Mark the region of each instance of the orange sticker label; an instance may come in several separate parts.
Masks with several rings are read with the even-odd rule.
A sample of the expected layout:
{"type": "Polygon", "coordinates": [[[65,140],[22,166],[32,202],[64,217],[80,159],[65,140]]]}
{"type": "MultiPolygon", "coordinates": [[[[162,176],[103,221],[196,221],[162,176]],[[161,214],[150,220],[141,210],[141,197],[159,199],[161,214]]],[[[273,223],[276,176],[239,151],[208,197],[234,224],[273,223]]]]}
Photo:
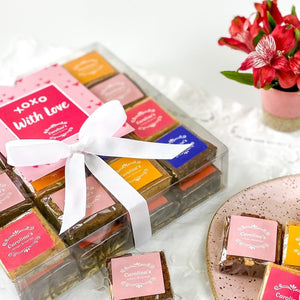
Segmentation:
{"type": "Polygon", "coordinates": [[[83,56],[69,62],[63,65],[69,72],[83,84],[85,84],[99,78],[115,73],[115,70],[98,52],[94,51],[83,56]]]}
{"type": "Polygon", "coordinates": [[[149,160],[142,159],[122,158],[117,160],[110,164],[110,166],[137,190],[148,184],[161,177],[162,175],[149,160]]]}
{"type": "Polygon", "coordinates": [[[287,247],[286,252],[286,257],[284,263],[285,264],[291,265],[300,266],[300,226],[289,226],[288,235],[287,247]]]}

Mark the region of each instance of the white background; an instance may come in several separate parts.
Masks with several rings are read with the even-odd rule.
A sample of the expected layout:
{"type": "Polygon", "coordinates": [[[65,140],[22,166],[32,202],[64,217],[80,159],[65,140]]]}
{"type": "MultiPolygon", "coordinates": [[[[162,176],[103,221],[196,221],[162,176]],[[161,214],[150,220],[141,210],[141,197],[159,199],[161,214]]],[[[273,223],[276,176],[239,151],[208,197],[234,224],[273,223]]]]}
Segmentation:
{"type": "MultiPolygon", "coordinates": [[[[146,251],[165,249],[169,259],[175,290],[183,290],[184,294],[193,294],[196,288],[199,293],[193,297],[184,297],[183,300],[206,300],[212,297],[207,279],[205,263],[205,238],[210,220],[218,206],[230,196],[248,186],[268,179],[299,172],[300,152],[299,135],[278,133],[263,127],[260,117],[259,91],[252,87],[244,86],[221,77],[220,70],[236,70],[247,55],[225,47],[218,46],[217,41],[219,37],[226,36],[232,19],[236,15],[249,16],[254,10],[253,1],[245,0],[217,0],[213,1],[195,0],[92,0],[88,1],[68,0],[43,0],[9,1],[0,0],[0,58],[2,62],[18,40],[32,38],[40,45],[50,45],[76,49],[95,42],[102,43],[129,65],[168,77],[179,77],[197,91],[204,90],[216,98],[211,97],[211,105],[207,105],[203,114],[199,106],[188,105],[191,115],[200,121],[211,112],[215,115],[214,121],[207,121],[204,125],[230,148],[229,171],[229,184],[224,193],[216,195],[215,202],[207,201],[170,226],[176,234],[170,234],[170,229],[163,230],[144,247],[146,251]],[[238,101],[243,105],[238,107],[234,101],[222,107],[219,99],[238,101]],[[245,106],[255,106],[254,110],[245,106]]],[[[69,295],[65,295],[60,299],[101,299],[93,286],[87,295],[87,291],[80,286],[69,295]]],[[[0,277],[0,300],[13,299],[12,288],[0,277]]],[[[284,14],[288,13],[293,2],[289,0],[279,0],[279,7],[284,14]]],[[[0,77],[3,77],[3,69],[0,64],[0,77]]],[[[166,88],[170,95],[171,91],[166,88]]]]}
{"type": "MultiPolygon", "coordinates": [[[[228,36],[228,28],[233,17],[237,15],[248,16],[254,11],[253,1],[247,0],[185,0],[89,0],[85,1],[73,0],[58,0],[44,1],[30,0],[22,1],[12,0],[6,1],[0,0],[0,57],[4,56],[13,41],[19,38],[33,38],[42,43],[48,45],[76,48],[87,45],[96,41],[100,42],[109,48],[129,65],[157,72],[163,75],[179,77],[195,88],[199,88],[226,99],[237,100],[250,105],[259,105],[259,91],[252,87],[244,86],[229,80],[220,75],[220,70],[236,70],[245,57],[245,53],[218,46],[217,41],[220,36],[228,36]]],[[[289,13],[294,0],[279,0],[278,6],[284,14],[289,13]]]]}

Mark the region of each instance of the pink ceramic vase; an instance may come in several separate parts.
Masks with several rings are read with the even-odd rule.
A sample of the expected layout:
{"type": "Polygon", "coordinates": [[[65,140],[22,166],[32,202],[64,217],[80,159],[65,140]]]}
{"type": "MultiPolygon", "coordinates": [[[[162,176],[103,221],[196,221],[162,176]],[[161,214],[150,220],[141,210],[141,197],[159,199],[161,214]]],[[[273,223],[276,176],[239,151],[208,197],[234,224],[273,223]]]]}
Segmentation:
{"type": "Polygon", "coordinates": [[[300,92],[291,92],[283,91],[275,89],[271,89],[267,90],[261,89],[261,98],[262,102],[264,123],[268,126],[276,130],[281,131],[289,132],[294,131],[300,129],[300,92]]]}

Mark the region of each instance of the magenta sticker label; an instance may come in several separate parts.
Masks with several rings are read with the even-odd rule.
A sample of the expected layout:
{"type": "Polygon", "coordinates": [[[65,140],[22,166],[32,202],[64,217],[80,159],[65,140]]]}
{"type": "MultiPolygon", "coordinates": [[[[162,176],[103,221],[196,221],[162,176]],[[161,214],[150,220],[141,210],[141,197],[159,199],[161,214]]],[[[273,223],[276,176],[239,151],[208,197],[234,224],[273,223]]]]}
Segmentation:
{"type": "Polygon", "coordinates": [[[29,213],[29,214],[18,220],[0,231],[0,259],[8,271],[9,272],[19,267],[54,246],[54,242],[49,235],[46,230],[40,222],[35,213],[29,213]]]}
{"type": "Polygon", "coordinates": [[[156,252],[157,253],[151,253],[140,255],[120,257],[111,259],[113,291],[114,299],[118,300],[153,295],[161,294],[165,293],[165,290],[163,277],[160,254],[156,252]]]}
{"type": "Polygon", "coordinates": [[[256,218],[251,217],[237,216],[231,216],[230,228],[229,233],[227,249],[227,254],[231,255],[254,258],[274,262],[276,254],[277,230],[277,222],[275,221],[256,218]]]}
{"type": "Polygon", "coordinates": [[[300,276],[278,268],[274,267],[270,271],[266,286],[263,293],[262,300],[278,299],[293,300],[300,300],[300,276]]]}
{"type": "MultiPolygon", "coordinates": [[[[86,218],[113,205],[116,204],[115,203],[109,194],[105,190],[97,181],[92,175],[87,178],[87,196],[86,213],[85,218],[86,218]]],[[[62,189],[52,194],[51,198],[58,206],[64,212],[65,189],[62,189]]]]}
{"type": "Polygon", "coordinates": [[[15,205],[23,201],[24,199],[23,195],[20,192],[7,175],[8,174],[2,173],[0,176],[0,212],[6,210],[6,209],[15,205]]]}
{"type": "Polygon", "coordinates": [[[55,85],[51,84],[26,96],[20,98],[1,107],[1,120],[14,134],[17,138],[22,139],[34,138],[39,139],[44,139],[63,140],[77,133],[81,126],[88,116],[63,93],[55,85]]]}
{"type": "Polygon", "coordinates": [[[151,99],[127,111],[127,120],[130,125],[135,129],[134,133],[142,139],[146,139],[154,134],[175,123],[175,120],[169,115],[152,100],[151,99]]]}

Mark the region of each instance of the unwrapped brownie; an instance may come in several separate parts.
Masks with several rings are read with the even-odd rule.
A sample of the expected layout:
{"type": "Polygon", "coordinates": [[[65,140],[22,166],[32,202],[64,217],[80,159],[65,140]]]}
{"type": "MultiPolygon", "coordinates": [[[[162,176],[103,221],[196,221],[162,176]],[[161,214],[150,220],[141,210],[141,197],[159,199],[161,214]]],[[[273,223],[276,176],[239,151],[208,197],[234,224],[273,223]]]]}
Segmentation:
{"type": "Polygon", "coordinates": [[[281,260],[282,240],[282,227],[279,222],[254,215],[246,214],[239,216],[231,216],[226,218],[224,230],[224,236],[221,257],[219,264],[219,268],[221,272],[233,274],[246,275],[253,277],[263,277],[266,265],[270,262],[273,262],[279,264],[281,260]]]}
{"type": "Polygon", "coordinates": [[[162,252],[156,252],[137,255],[126,255],[108,259],[106,265],[110,283],[111,298],[117,300],[121,299],[126,300],[173,300],[174,298],[168,269],[164,253],[162,252]]]}

